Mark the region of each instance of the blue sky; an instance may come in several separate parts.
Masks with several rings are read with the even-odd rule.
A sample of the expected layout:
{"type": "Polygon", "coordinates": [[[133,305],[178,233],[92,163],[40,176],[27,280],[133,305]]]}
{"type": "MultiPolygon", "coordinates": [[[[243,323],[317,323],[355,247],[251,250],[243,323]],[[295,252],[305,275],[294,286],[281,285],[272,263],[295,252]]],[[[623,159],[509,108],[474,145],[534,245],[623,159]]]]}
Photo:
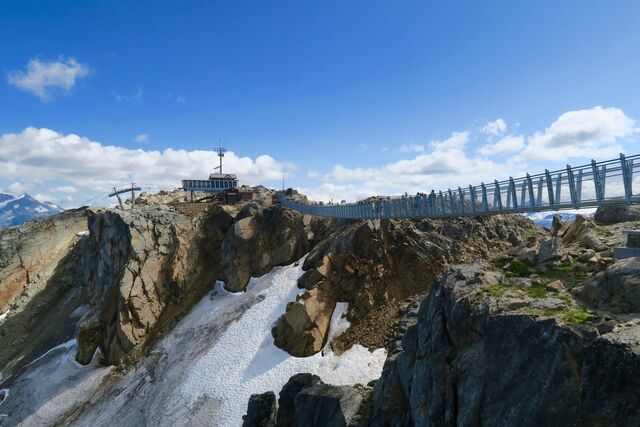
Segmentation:
{"type": "Polygon", "coordinates": [[[474,183],[478,180],[584,162],[588,157],[640,152],[637,142],[640,113],[640,3],[633,1],[438,2],[326,1],[319,2],[205,1],[21,1],[0,2],[0,189],[13,193],[26,191],[71,207],[106,191],[110,186],[133,180],[144,185],[171,186],[185,176],[204,177],[216,162],[210,151],[222,140],[231,151],[227,165],[245,182],[279,186],[281,176],[316,198],[356,198],[375,193],[401,193],[474,183]]]}

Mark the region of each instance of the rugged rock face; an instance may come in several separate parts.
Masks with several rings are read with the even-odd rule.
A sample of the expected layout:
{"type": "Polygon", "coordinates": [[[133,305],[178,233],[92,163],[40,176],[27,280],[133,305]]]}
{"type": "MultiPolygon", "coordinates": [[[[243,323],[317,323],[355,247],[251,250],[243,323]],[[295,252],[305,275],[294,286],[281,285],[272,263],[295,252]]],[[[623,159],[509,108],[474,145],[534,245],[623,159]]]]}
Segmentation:
{"type": "Polygon", "coordinates": [[[228,233],[222,245],[222,262],[225,267],[223,277],[227,289],[234,292],[243,290],[251,277],[261,276],[267,272],[274,266],[281,266],[301,257],[311,249],[312,244],[326,229],[327,221],[309,216],[304,216],[294,211],[277,206],[265,209],[254,203],[246,204],[238,213],[233,224],[233,230],[228,233]]]}
{"type": "Polygon", "coordinates": [[[574,293],[593,306],[606,309],[615,313],[623,313],[636,312],[640,311],[640,258],[627,258],[616,262],[610,266],[604,271],[600,272],[586,281],[575,289],[574,293]]]}
{"type": "Polygon", "coordinates": [[[333,386],[323,383],[318,376],[306,373],[293,375],[280,392],[277,410],[269,402],[276,397],[271,391],[260,395],[253,395],[250,400],[247,414],[244,418],[244,427],[252,427],[274,425],[272,420],[277,411],[275,426],[282,427],[342,427],[359,425],[363,403],[371,390],[365,387],[333,386]]]}
{"type": "Polygon", "coordinates": [[[193,305],[216,280],[223,280],[227,289],[234,291],[244,290],[251,276],[260,276],[278,265],[288,264],[302,256],[308,250],[315,236],[314,230],[321,230],[324,224],[278,206],[265,207],[249,204],[241,208],[215,205],[202,209],[157,205],[143,206],[133,210],[119,210],[91,213],[89,219],[92,264],[89,285],[93,302],[91,310],[84,315],[78,325],[76,333],[79,349],[77,360],[84,364],[89,363],[98,347],[102,350],[105,363],[118,365],[135,347],[143,349],[193,305]]]}
{"type": "Polygon", "coordinates": [[[598,336],[593,327],[572,325],[571,316],[561,316],[562,308],[557,308],[556,315],[541,315],[534,302],[546,301],[547,313],[554,310],[548,302],[555,297],[546,295],[511,304],[519,299],[500,278],[500,274],[489,270],[487,266],[463,267],[451,268],[432,288],[397,349],[389,357],[374,392],[372,425],[418,425],[427,426],[468,425],[509,426],[568,425],[637,425],[640,421],[640,379],[635,373],[640,370],[639,326],[633,322],[620,326],[617,331],[598,336]]]}
{"type": "Polygon", "coordinates": [[[261,394],[255,394],[250,397],[247,411],[247,415],[243,416],[243,427],[271,427],[275,426],[277,406],[276,398],[274,392],[268,392],[261,394]]]}
{"type": "Polygon", "coordinates": [[[69,320],[69,316],[82,304],[85,280],[83,264],[83,255],[87,238],[84,234],[86,229],[86,215],[84,210],[67,212],[44,219],[36,220],[14,228],[0,230],[0,313],[4,314],[0,324],[0,379],[10,375],[26,361],[72,335],[73,324],[77,319],[69,320]]]}
{"type": "Polygon", "coordinates": [[[640,205],[607,205],[599,207],[594,215],[595,220],[604,224],[612,224],[620,222],[635,221],[640,220],[640,205]]]}
{"type": "Polygon", "coordinates": [[[318,244],[311,251],[304,264],[305,274],[297,285],[307,290],[278,321],[273,331],[276,344],[295,356],[308,356],[320,350],[326,341],[330,317],[336,302],[349,302],[348,320],[354,325],[336,341],[335,351],[343,351],[356,342],[372,349],[387,346],[401,307],[408,298],[428,291],[431,283],[447,264],[455,262],[470,262],[478,258],[487,258],[511,245],[536,245],[541,233],[530,221],[518,216],[505,217],[467,218],[444,220],[400,221],[362,221],[346,226],[318,244]]]}

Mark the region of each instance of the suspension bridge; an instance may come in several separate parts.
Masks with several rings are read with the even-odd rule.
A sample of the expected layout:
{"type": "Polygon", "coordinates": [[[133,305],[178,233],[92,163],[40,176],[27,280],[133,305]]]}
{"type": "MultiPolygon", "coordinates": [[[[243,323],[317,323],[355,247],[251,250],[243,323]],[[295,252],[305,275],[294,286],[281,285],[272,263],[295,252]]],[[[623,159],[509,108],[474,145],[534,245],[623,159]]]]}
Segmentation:
{"type": "MultiPolygon", "coordinates": [[[[568,165],[563,169],[515,178],[467,187],[427,193],[420,193],[414,196],[386,197],[373,197],[364,201],[336,204],[306,203],[279,196],[280,203],[299,212],[316,216],[349,219],[378,219],[435,218],[536,212],[588,208],[617,204],[630,204],[640,202],[640,192],[634,190],[634,178],[640,170],[640,155],[627,156],[620,154],[619,158],[598,162],[592,160],[590,164],[574,167],[568,165]]],[[[640,187],[640,182],[636,182],[635,188],[640,187]]]]}

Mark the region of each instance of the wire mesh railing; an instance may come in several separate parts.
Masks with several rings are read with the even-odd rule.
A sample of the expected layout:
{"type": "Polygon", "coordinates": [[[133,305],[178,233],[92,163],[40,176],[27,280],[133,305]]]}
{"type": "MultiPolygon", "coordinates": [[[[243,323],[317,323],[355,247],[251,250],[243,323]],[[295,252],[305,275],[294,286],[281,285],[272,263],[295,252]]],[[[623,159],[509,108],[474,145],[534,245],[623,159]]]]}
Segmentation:
{"type": "Polygon", "coordinates": [[[640,155],[626,156],[621,153],[619,158],[598,162],[592,160],[590,164],[574,167],[567,165],[565,169],[545,172],[533,175],[527,174],[523,177],[470,186],[418,194],[414,196],[386,197],[374,197],[365,201],[338,204],[306,203],[280,196],[279,202],[288,207],[306,214],[317,216],[351,219],[377,219],[381,218],[396,219],[408,218],[468,216],[532,212],[587,208],[608,204],[628,204],[640,202],[640,195],[636,190],[640,185],[634,185],[634,177],[638,180],[640,169],[640,155]]]}

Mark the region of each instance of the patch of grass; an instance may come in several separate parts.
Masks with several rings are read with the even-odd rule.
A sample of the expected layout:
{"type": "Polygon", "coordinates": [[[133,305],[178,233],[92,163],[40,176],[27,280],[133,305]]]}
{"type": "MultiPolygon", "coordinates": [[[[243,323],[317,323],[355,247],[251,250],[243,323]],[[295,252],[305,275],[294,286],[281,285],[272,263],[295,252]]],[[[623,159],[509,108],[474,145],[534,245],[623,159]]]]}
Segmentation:
{"type": "Polygon", "coordinates": [[[544,298],[546,297],[548,292],[546,288],[546,285],[540,284],[536,285],[533,285],[529,287],[524,289],[527,295],[528,295],[533,298],[544,298]]]}
{"type": "Polygon", "coordinates": [[[485,293],[491,296],[496,297],[502,297],[504,294],[509,288],[505,286],[498,284],[494,285],[485,286],[482,290],[485,293]]]}
{"type": "Polygon", "coordinates": [[[515,277],[528,277],[530,274],[530,270],[528,266],[523,262],[519,260],[515,259],[511,262],[510,271],[510,276],[515,277]]]}
{"type": "Polygon", "coordinates": [[[586,309],[582,307],[572,308],[567,310],[559,311],[543,310],[528,308],[524,308],[521,310],[523,313],[559,319],[560,320],[567,324],[584,324],[591,320],[594,316],[586,309]]]}
{"type": "Polygon", "coordinates": [[[585,309],[586,308],[580,307],[578,308],[571,309],[562,313],[560,317],[565,323],[570,324],[583,324],[589,321],[594,316],[585,309]]]}
{"type": "Polygon", "coordinates": [[[551,265],[550,268],[543,272],[540,272],[540,275],[547,278],[565,278],[570,277],[576,279],[583,279],[589,276],[588,275],[586,264],[581,262],[577,262],[572,264],[567,265],[563,264],[559,265],[551,265]]]}

